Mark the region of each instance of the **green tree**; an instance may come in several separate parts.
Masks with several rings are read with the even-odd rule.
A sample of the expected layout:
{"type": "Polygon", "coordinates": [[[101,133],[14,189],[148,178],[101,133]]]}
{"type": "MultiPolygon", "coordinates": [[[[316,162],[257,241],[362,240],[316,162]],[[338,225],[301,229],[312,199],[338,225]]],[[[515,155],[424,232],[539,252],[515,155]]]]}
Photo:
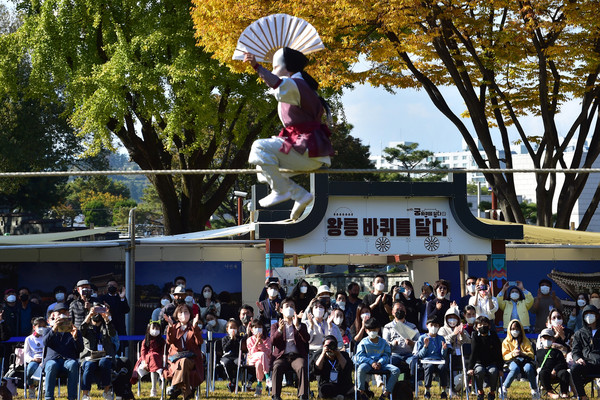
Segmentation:
{"type": "MultiPolygon", "coordinates": [[[[331,169],[375,169],[375,164],[369,159],[370,153],[370,146],[364,145],[360,139],[351,135],[352,125],[346,122],[340,122],[332,127],[332,139],[336,153],[332,160],[331,169]]],[[[333,181],[374,181],[379,180],[379,176],[375,174],[330,174],[329,179],[333,181]]]]}
{"type": "Polygon", "coordinates": [[[95,200],[87,202],[83,206],[82,211],[85,217],[85,222],[86,226],[91,226],[92,224],[95,226],[101,226],[103,227],[112,225],[112,219],[110,210],[104,202],[100,200],[95,200]]]}
{"type": "MultiPolygon", "coordinates": [[[[477,195],[477,190],[478,188],[477,184],[467,184],[467,194],[472,195],[477,195]]],[[[489,189],[486,184],[484,184],[480,186],[480,194],[483,195],[489,195],[490,193],[489,189]]]]}
{"type": "MultiPolygon", "coordinates": [[[[187,0],[157,1],[111,0],[100,2],[77,0],[71,2],[16,0],[17,7],[25,14],[23,26],[8,38],[3,38],[0,48],[9,48],[21,58],[31,55],[33,70],[29,89],[34,95],[55,97],[59,87],[72,124],[81,136],[87,138],[90,152],[104,147],[113,150],[113,138],[117,138],[140,168],[147,170],[232,168],[245,168],[251,143],[259,136],[269,136],[276,132],[277,118],[275,102],[266,95],[266,88],[255,76],[234,74],[197,46],[187,0]]],[[[199,174],[186,176],[156,175],[148,176],[160,199],[166,234],[173,234],[204,229],[206,222],[227,195],[237,177],[199,174]]],[[[13,64],[2,62],[8,68],[13,64]]]]}
{"type": "Polygon", "coordinates": [[[428,150],[418,149],[419,143],[401,143],[393,147],[387,147],[383,150],[386,155],[384,157],[388,163],[398,167],[398,169],[407,172],[402,174],[384,174],[382,179],[389,181],[437,181],[444,177],[445,173],[420,173],[411,177],[411,171],[415,169],[446,169],[441,164],[441,162],[433,157],[434,153],[428,150]]]}
{"type": "MultiPolygon", "coordinates": [[[[600,21],[597,1],[538,0],[513,1],[509,0],[407,1],[310,0],[285,2],[270,0],[194,0],[192,13],[200,45],[213,52],[218,59],[239,70],[247,67],[230,59],[239,35],[251,21],[275,13],[286,13],[307,19],[314,25],[327,48],[318,53],[318,67],[311,70],[317,80],[326,85],[336,87],[364,81],[390,89],[421,88],[427,93],[434,106],[449,119],[468,146],[478,168],[511,169],[515,166],[510,146],[517,141],[525,147],[534,168],[590,168],[600,157],[600,124],[597,119],[600,102],[600,21]],[[458,112],[449,105],[442,87],[452,87],[461,97],[465,106],[464,112],[458,112]],[[573,99],[578,111],[559,122],[560,110],[573,99]],[[529,131],[523,120],[533,116],[542,128],[529,131]],[[369,66],[366,70],[356,71],[356,62],[369,66]],[[505,154],[505,160],[499,159],[499,149],[505,154]],[[571,157],[566,153],[572,147],[571,157]]],[[[555,174],[541,171],[535,174],[536,201],[539,225],[552,226],[552,204],[558,202],[556,227],[567,228],[574,206],[579,199],[589,175],[585,173],[566,173],[563,186],[558,185],[555,174]]],[[[499,205],[508,221],[525,222],[515,188],[513,173],[484,174],[497,196],[499,205]]],[[[599,186],[578,228],[585,230],[600,201],[599,186]]]]}
{"type": "Polygon", "coordinates": [[[137,205],[136,201],[132,199],[125,200],[121,200],[115,203],[112,212],[112,225],[123,226],[128,224],[129,218],[129,213],[131,209],[136,207],[137,205]]]}

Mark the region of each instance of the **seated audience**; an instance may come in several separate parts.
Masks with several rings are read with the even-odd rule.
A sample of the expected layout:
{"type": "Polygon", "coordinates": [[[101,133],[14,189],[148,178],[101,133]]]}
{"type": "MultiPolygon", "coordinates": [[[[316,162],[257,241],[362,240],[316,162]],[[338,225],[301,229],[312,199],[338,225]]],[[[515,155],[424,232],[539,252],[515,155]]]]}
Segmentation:
{"type": "MultiPolygon", "coordinates": [[[[438,335],[439,328],[439,324],[436,318],[430,318],[427,322],[428,333],[421,335],[417,341],[416,354],[419,360],[430,360],[437,361],[444,360],[447,354],[447,345],[445,340],[442,336],[438,335]]],[[[446,389],[448,385],[449,372],[446,364],[435,364],[423,363],[425,394],[425,398],[431,398],[430,389],[432,384],[434,372],[438,374],[440,385],[442,391],[439,398],[447,399],[446,389]]]]}
{"type": "Polygon", "coordinates": [[[503,358],[508,365],[509,371],[503,383],[503,390],[505,393],[519,373],[530,382],[531,394],[533,399],[539,399],[540,397],[536,379],[537,375],[534,363],[534,352],[529,339],[525,336],[525,332],[521,323],[517,320],[513,320],[508,324],[507,335],[502,344],[502,350],[503,358]]]}
{"type": "Polygon", "coordinates": [[[238,327],[237,323],[233,318],[226,323],[226,329],[227,335],[221,339],[223,355],[221,356],[220,362],[225,369],[229,381],[228,386],[229,391],[233,393],[235,389],[237,374],[238,361],[240,360],[240,351],[247,350],[243,346],[244,341],[242,337],[238,332],[238,327]]]}
{"type": "Polygon", "coordinates": [[[584,384],[591,379],[586,376],[592,374],[596,375],[600,374],[600,334],[598,331],[598,310],[595,305],[590,304],[583,309],[583,327],[574,334],[573,339],[573,348],[572,355],[574,364],[571,368],[571,374],[578,398],[582,400],[587,400],[588,398],[586,394],[584,384]]]}
{"type": "Polygon", "coordinates": [[[271,339],[266,336],[263,330],[263,326],[259,320],[255,319],[252,323],[251,332],[246,341],[247,351],[248,349],[247,365],[255,367],[256,372],[257,384],[255,392],[256,397],[262,395],[262,388],[263,380],[270,380],[271,360],[271,339]]]}
{"type": "Polygon", "coordinates": [[[31,335],[26,337],[24,345],[24,360],[27,366],[26,371],[26,382],[28,393],[28,397],[34,399],[36,396],[32,377],[41,364],[42,363],[43,349],[43,337],[46,331],[47,323],[43,317],[36,317],[32,323],[33,329],[31,335]]]}
{"type": "Polygon", "coordinates": [[[400,301],[396,301],[392,308],[394,319],[383,327],[382,336],[390,345],[391,349],[391,363],[397,367],[403,368],[407,365],[404,363],[410,364],[410,359],[412,358],[414,346],[419,337],[419,332],[416,325],[406,320],[406,312],[404,304],[400,301]]]}
{"type": "Polygon", "coordinates": [[[570,376],[567,363],[562,352],[556,348],[553,348],[554,338],[554,330],[547,328],[540,333],[541,348],[540,346],[536,353],[536,360],[537,364],[540,384],[541,388],[547,391],[549,397],[553,399],[558,399],[559,397],[568,398],[569,394],[570,376]],[[559,381],[560,389],[560,395],[554,391],[551,384],[553,378],[559,381]]]}
{"type": "Polygon", "coordinates": [[[131,384],[135,384],[142,377],[150,372],[151,384],[150,397],[156,397],[158,381],[163,379],[164,363],[163,358],[166,342],[161,333],[162,324],[158,321],[150,321],[147,327],[145,337],[140,346],[140,355],[134,367],[131,380],[131,384]]]}
{"type": "Polygon", "coordinates": [[[352,378],[353,366],[352,362],[346,352],[339,349],[339,344],[334,336],[329,335],[324,338],[322,349],[316,355],[313,361],[311,368],[318,377],[319,398],[354,398],[354,387],[352,378]]]}
{"type": "Polygon", "coordinates": [[[474,376],[477,388],[477,400],[484,400],[484,380],[487,380],[489,389],[488,400],[494,400],[499,379],[499,375],[502,371],[503,363],[501,343],[495,331],[490,329],[489,319],[484,316],[480,316],[475,320],[471,341],[471,353],[467,364],[468,374],[474,376]]]}
{"type": "Polygon", "coordinates": [[[573,309],[569,318],[567,325],[568,328],[574,331],[581,329],[583,326],[583,320],[582,318],[583,314],[583,310],[585,306],[589,304],[589,297],[587,293],[578,293],[577,295],[575,307],[573,309]]]}
{"type": "Polygon", "coordinates": [[[439,280],[435,282],[434,292],[436,297],[427,303],[427,313],[428,319],[435,318],[439,326],[444,326],[444,317],[446,312],[450,307],[451,303],[446,296],[449,296],[450,290],[450,283],[445,280],[439,280]]]}
{"type": "Polygon", "coordinates": [[[217,298],[216,294],[213,289],[211,285],[204,285],[201,292],[202,293],[202,297],[199,304],[201,317],[203,320],[206,318],[206,314],[210,311],[214,313],[218,318],[221,313],[221,304],[217,298]]]}

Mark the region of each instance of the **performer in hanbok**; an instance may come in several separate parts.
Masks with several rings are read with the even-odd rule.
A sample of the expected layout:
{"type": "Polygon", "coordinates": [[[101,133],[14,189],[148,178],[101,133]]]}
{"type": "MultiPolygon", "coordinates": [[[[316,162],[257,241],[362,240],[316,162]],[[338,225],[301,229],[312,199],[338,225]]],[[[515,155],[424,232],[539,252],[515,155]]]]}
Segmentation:
{"type": "Polygon", "coordinates": [[[252,146],[249,157],[249,163],[254,164],[262,172],[258,174],[259,181],[268,183],[272,190],[270,194],[259,201],[260,207],[268,207],[291,199],[295,201],[290,217],[294,220],[299,218],[304,210],[313,200],[313,195],[290,179],[289,175],[280,173],[279,168],[301,171],[315,170],[331,164],[330,157],[334,154],[330,139],[331,134],[326,124],[321,122],[324,113],[328,108],[325,102],[316,92],[318,84],[304,69],[308,62],[307,57],[299,51],[286,47],[276,51],[273,57],[273,73],[260,65],[253,54],[245,53],[244,61],[249,62],[259,75],[271,89],[270,93],[278,100],[278,113],[284,127],[277,137],[256,140],[252,146]]]}

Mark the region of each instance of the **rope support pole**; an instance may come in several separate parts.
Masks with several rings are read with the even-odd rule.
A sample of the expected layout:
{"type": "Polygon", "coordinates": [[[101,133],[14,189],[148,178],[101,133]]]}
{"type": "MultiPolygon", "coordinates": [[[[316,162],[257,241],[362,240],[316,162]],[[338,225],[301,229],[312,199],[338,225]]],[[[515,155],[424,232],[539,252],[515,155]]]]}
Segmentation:
{"type": "MultiPolygon", "coordinates": [[[[107,176],[122,175],[229,175],[249,175],[261,172],[255,169],[177,169],[175,170],[121,170],[99,171],[81,171],[77,170],[65,171],[8,172],[0,172],[0,178],[23,178],[46,177],[77,176],[96,176],[103,175],[107,176]]],[[[300,174],[320,173],[335,174],[380,174],[384,173],[413,174],[433,173],[436,174],[458,174],[473,173],[496,174],[521,173],[530,173],[553,174],[559,173],[566,174],[575,174],[600,173],[600,168],[554,169],[528,169],[523,169],[418,169],[408,170],[386,169],[322,169],[310,171],[297,171],[285,169],[280,169],[281,173],[300,174]]]]}

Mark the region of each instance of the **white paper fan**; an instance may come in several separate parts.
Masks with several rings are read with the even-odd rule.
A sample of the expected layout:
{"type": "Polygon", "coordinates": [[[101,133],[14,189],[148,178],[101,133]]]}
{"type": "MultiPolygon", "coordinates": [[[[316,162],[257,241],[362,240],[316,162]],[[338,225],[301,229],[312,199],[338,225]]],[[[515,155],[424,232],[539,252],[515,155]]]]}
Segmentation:
{"type": "Polygon", "coordinates": [[[324,46],[315,28],[303,19],[286,14],[274,14],[259,19],[255,21],[244,30],[239,39],[233,57],[234,60],[243,60],[245,52],[254,54],[258,62],[272,62],[272,57],[277,50],[283,47],[288,47],[307,54],[324,49],[324,46]]]}

